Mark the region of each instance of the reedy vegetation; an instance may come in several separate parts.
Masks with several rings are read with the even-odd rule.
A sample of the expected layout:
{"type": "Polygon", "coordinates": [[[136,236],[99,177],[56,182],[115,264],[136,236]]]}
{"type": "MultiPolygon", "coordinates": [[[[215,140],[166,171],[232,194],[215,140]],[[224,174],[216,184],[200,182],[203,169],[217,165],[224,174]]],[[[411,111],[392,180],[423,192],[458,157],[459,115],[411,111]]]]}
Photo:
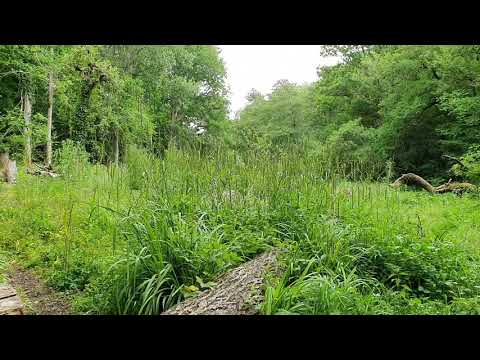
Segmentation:
{"type": "Polygon", "coordinates": [[[162,160],[137,149],[131,149],[125,165],[118,167],[93,166],[77,161],[69,164],[62,152],[69,153],[72,159],[80,159],[81,151],[65,147],[59,154],[65,169],[71,167],[71,176],[54,180],[23,176],[9,194],[11,207],[2,208],[1,217],[4,222],[2,247],[26,265],[41,269],[54,287],[76,293],[76,310],[82,312],[125,314],[157,314],[201,289],[208,288],[218,275],[273,246],[287,249],[280,262],[286,271],[280,278],[272,276],[265,293],[265,302],[260,310],[265,314],[288,313],[322,314],[327,313],[476,313],[478,309],[478,226],[475,222],[478,195],[472,194],[459,198],[452,194],[435,196],[425,193],[393,190],[359,163],[351,164],[349,172],[326,157],[303,155],[293,148],[283,155],[260,152],[241,155],[221,148],[201,151],[195,148],[180,150],[170,147],[162,160]]]}
{"type": "Polygon", "coordinates": [[[55,168],[64,176],[54,179],[27,176],[21,172],[16,186],[0,185],[0,267],[14,261],[35,269],[56,289],[73,293],[77,312],[121,314],[156,314],[210,286],[218,275],[274,246],[285,250],[279,262],[285,273],[270,276],[260,311],[265,314],[326,314],[479,313],[478,194],[434,196],[426,193],[401,191],[388,188],[389,179],[400,171],[417,171],[438,181],[448,175],[478,182],[478,95],[478,46],[423,46],[327,47],[323,49],[343,56],[341,64],[320,71],[318,83],[301,87],[281,80],[267,98],[252,91],[249,104],[239,115],[238,122],[227,122],[223,64],[214,46],[69,47],[1,46],[0,51],[0,117],[0,151],[9,150],[13,157],[22,157],[24,137],[19,101],[26,92],[33,98],[33,158],[38,161],[44,158],[47,73],[55,72],[54,129],[55,168]],[[443,152],[462,157],[467,169],[443,163],[440,156],[443,152]],[[207,130],[197,137],[191,123],[207,130]],[[115,167],[117,139],[120,163],[115,167]]]}

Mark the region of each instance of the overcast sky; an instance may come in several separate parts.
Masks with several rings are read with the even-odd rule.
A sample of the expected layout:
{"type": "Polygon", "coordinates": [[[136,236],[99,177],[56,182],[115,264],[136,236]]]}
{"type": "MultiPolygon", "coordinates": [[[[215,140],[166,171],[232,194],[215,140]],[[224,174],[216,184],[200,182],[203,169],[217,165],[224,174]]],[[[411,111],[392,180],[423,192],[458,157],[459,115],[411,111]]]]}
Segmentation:
{"type": "Polygon", "coordinates": [[[286,79],[299,84],[317,80],[316,68],[320,65],[331,65],[337,62],[337,58],[322,58],[319,53],[321,45],[220,45],[221,53],[225,63],[227,72],[227,80],[230,90],[231,116],[246,104],[246,96],[251,89],[255,88],[264,94],[269,93],[275,82],[281,79],[286,79]]]}

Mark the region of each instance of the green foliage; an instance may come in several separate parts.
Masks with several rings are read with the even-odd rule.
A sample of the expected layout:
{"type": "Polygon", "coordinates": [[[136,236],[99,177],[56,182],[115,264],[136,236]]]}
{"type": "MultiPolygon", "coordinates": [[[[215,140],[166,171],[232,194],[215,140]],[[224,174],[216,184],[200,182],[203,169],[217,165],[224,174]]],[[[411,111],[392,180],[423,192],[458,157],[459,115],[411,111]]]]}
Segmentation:
{"type": "Polygon", "coordinates": [[[130,187],[135,190],[141,190],[142,185],[148,184],[146,181],[151,173],[152,165],[154,161],[153,157],[144,150],[138,148],[134,146],[130,146],[128,149],[126,160],[128,179],[130,187]]]}
{"type": "Polygon", "coordinates": [[[373,249],[373,255],[369,263],[359,266],[359,271],[366,271],[394,291],[405,291],[417,297],[428,297],[429,299],[450,301],[454,298],[475,297],[478,292],[476,285],[478,278],[476,269],[478,260],[476,256],[441,238],[433,239],[409,239],[399,235],[394,239],[389,239],[377,245],[377,249],[373,249]]]}
{"type": "Polygon", "coordinates": [[[80,178],[84,175],[87,168],[89,157],[88,153],[84,150],[83,145],[77,144],[70,140],[66,140],[59,149],[58,149],[55,154],[58,171],[67,179],[71,180],[80,178]]]}
{"type": "Polygon", "coordinates": [[[186,131],[193,124],[222,138],[224,132],[222,123],[226,121],[227,106],[225,84],[225,69],[216,47],[211,46],[16,46],[5,45],[0,47],[0,120],[0,146],[11,151],[13,156],[22,154],[20,138],[24,135],[20,100],[23,94],[28,94],[33,104],[32,128],[34,139],[34,160],[43,160],[45,156],[46,132],[46,117],[48,105],[47,89],[49,74],[54,77],[53,126],[54,147],[69,139],[83,145],[93,161],[108,163],[116,160],[116,144],[118,143],[120,161],[124,157],[129,145],[144,147],[157,154],[162,154],[173,138],[183,136],[194,137],[196,133],[186,131]]]}
{"type": "Polygon", "coordinates": [[[439,181],[448,181],[447,169],[452,165],[441,158],[443,154],[458,156],[465,155],[470,147],[478,143],[479,100],[478,95],[479,53],[478,46],[393,46],[336,45],[321,47],[321,55],[341,57],[341,62],[334,66],[318,68],[319,80],[311,86],[304,87],[283,83],[266,98],[254,90],[249,96],[249,104],[238,114],[239,149],[249,148],[242,143],[248,141],[260,148],[271,147],[273,143],[286,140],[298,142],[298,138],[307,138],[316,144],[311,147],[318,148],[329,142],[332,153],[352,159],[371,157],[384,162],[393,161],[394,176],[411,171],[439,181]],[[260,140],[252,136],[245,136],[245,129],[255,132],[260,140]]]}
{"type": "Polygon", "coordinates": [[[99,275],[100,268],[99,268],[98,264],[92,263],[89,259],[84,256],[77,256],[74,259],[70,259],[67,270],[66,270],[62,261],[56,261],[52,264],[53,268],[47,281],[48,284],[57,290],[62,291],[72,291],[77,292],[84,291],[86,286],[91,282],[94,277],[99,275]]]}
{"type": "Polygon", "coordinates": [[[363,127],[358,120],[348,122],[339,127],[339,129],[328,137],[325,145],[331,152],[330,156],[331,156],[337,161],[341,163],[352,161],[358,159],[364,161],[375,161],[376,154],[373,150],[371,145],[374,140],[375,133],[370,129],[363,127]]]}
{"type": "MultiPolygon", "coordinates": [[[[23,265],[38,269],[53,287],[74,294],[76,311],[87,313],[116,314],[157,314],[204,289],[214,286],[217,277],[241,263],[273,247],[285,249],[280,259],[283,275],[271,274],[261,311],[266,314],[410,314],[478,313],[478,231],[474,222],[479,199],[474,194],[458,197],[448,194],[437,197],[418,192],[397,192],[384,184],[367,182],[367,164],[356,163],[349,174],[344,176],[347,167],[312,153],[305,154],[292,148],[284,154],[254,152],[239,154],[224,148],[206,148],[204,152],[177,148],[171,146],[160,160],[144,150],[129,148],[125,167],[88,165],[83,177],[75,177],[75,187],[67,176],[56,179],[21,176],[17,185],[7,191],[1,191],[0,220],[4,226],[0,230],[1,248],[23,265]]],[[[67,172],[79,173],[69,159],[81,158],[82,150],[70,142],[66,142],[60,156],[67,172]]]]}
{"type": "Polygon", "coordinates": [[[12,109],[14,110],[7,111],[4,115],[0,117],[0,152],[8,152],[12,154],[19,154],[22,152],[24,139],[23,138],[23,117],[17,109],[12,109]]]}
{"type": "Polygon", "coordinates": [[[8,263],[8,255],[6,251],[2,250],[0,252],[0,284],[1,284],[6,281],[6,280],[3,274],[4,274],[7,269],[8,263]]]}
{"type": "Polygon", "coordinates": [[[54,75],[53,134],[56,170],[63,175],[57,179],[21,175],[14,188],[0,184],[0,249],[8,258],[38,269],[53,288],[73,293],[78,312],[117,314],[157,314],[204,289],[213,287],[216,277],[274,246],[283,250],[280,262],[284,274],[271,274],[260,311],[265,314],[475,314],[479,313],[479,243],[475,216],[478,209],[478,194],[432,196],[426,193],[397,191],[376,180],[389,181],[400,172],[415,172],[438,181],[447,179],[450,164],[441,155],[458,156],[465,166],[456,164],[450,169],[455,177],[480,182],[479,113],[479,46],[381,46],[339,45],[322,47],[323,54],[341,56],[340,64],[319,69],[319,81],[301,86],[280,79],[268,95],[252,90],[248,95],[248,103],[234,122],[226,120],[227,107],[224,65],[215,46],[114,46],[0,46],[0,151],[9,151],[14,158],[23,152],[24,126],[19,100],[27,92],[32,100],[32,141],[35,160],[43,160],[46,141],[47,86],[49,73],[54,75]],[[121,164],[112,166],[117,154],[121,164]]]}
{"type": "Polygon", "coordinates": [[[480,183],[480,145],[472,145],[468,151],[461,159],[463,166],[459,164],[452,165],[452,169],[453,174],[459,177],[464,178],[474,183],[480,183]]]}
{"type": "Polygon", "coordinates": [[[298,143],[307,133],[310,120],[310,112],[309,108],[310,104],[310,87],[306,86],[302,87],[292,84],[287,81],[279,81],[274,87],[273,91],[266,99],[256,93],[249,95],[250,101],[246,108],[241,112],[238,124],[239,131],[245,134],[252,131],[257,134],[257,138],[253,137],[239,141],[239,147],[243,146],[244,142],[253,142],[257,141],[258,146],[281,148],[283,145],[291,143],[298,143]]]}
{"type": "MultiPolygon", "coordinates": [[[[296,242],[291,244],[282,261],[285,272],[281,277],[273,277],[266,289],[261,311],[265,314],[396,314],[453,313],[459,312],[474,314],[478,312],[474,305],[479,294],[478,275],[479,253],[468,246],[446,239],[447,231],[438,230],[432,233],[427,232],[420,221],[410,223],[397,218],[402,208],[384,209],[380,216],[387,216],[389,220],[379,220],[378,212],[372,219],[366,214],[375,212],[366,201],[351,213],[347,211],[341,219],[319,220],[317,213],[305,217],[306,231],[296,242]]],[[[381,207],[378,197],[374,206],[381,207]]]]}

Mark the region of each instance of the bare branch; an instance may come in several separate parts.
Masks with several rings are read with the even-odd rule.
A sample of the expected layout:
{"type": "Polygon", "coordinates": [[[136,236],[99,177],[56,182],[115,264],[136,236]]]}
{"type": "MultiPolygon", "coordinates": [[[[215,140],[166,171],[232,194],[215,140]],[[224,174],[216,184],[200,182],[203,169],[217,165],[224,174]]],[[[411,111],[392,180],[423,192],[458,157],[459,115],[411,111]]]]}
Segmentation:
{"type": "Polygon", "coordinates": [[[463,163],[462,161],[461,161],[457,158],[447,155],[442,155],[442,159],[443,158],[454,161],[455,163],[459,164],[462,168],[467,169],[467,168],[463,163]]]}
{"type": "Polygon", "coordinates": [[[433,194],[440,194],[449,192],[460,193],[467,191],[476,191],[476,186],[470,183],[466,183],[452,182],[451,179],[446,183],[442,185],[435,187],[431,185],[428,181],[417,175],[412,173],[407,173],[409,174],[404,174],[393,183],[390,185],[396,189],[402,185],[416,185],[421,187],[427,191],[433,194]]]}

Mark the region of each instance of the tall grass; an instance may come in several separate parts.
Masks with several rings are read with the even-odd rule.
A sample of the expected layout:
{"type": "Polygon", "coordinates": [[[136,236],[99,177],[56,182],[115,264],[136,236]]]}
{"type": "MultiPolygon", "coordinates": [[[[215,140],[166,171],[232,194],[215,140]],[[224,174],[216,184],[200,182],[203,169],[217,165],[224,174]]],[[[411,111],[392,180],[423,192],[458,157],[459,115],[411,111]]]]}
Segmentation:
{"type": "Polygon", "coordinates": [[[207,147],[193,144],[183,151],[171,145],[160,159],[138,148],[128,148],[125,163],[119,166],[86,165],[81,151],[68,143],[59,154],[61,167],[66,175],[59,179],[21,178],[15,190],[14,209],[1,207],[0,216],[9,216],[8,228],[13,232],[0,244],[22,260],[25,265],[39,268],[56,288],[76,292],[77,310],[83,312],[121,314],[157,314],[201,290],[223,273],[271,247],[287,249],[281,261],[286,271],[281,277],[271,276],[261,311],[266,314],[290,313],[309,314],[337,313],[476,312],[478,254],[477,231],[473,215],[465,214],[460,218],[461,210],[478,206],[478,199],[473,196],[458,198],[452,195],[437,197],[424,193],[393,190],[382,180],[391,175],[388,166],[357,161],[339,163],[327,153],[316,154],[300,149],[286,148],[280,153],[257,151],[241,154],[211,144],[207,147]]]}

